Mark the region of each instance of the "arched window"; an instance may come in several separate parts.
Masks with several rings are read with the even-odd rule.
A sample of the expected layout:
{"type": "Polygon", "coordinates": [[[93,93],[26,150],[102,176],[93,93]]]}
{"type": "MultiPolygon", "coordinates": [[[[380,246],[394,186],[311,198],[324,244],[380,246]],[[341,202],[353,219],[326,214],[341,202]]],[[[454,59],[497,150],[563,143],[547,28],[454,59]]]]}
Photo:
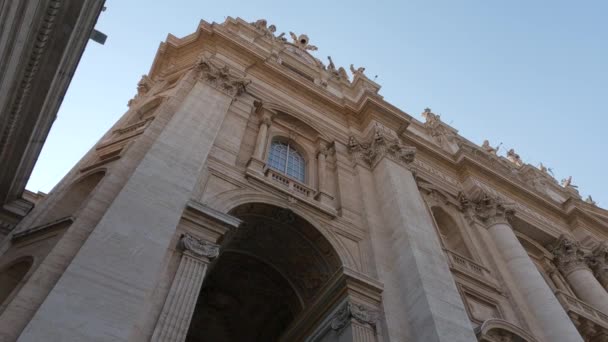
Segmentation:
{"type": "Polygon", "coordinates": [[[305,161],[301,154],[291,145],[287,143],[279,141],[274,141],[271,145],[268,162],[268,166],[273,169],[285,174],[288,176],[301,182],[305,182],[305,161]]]}
{"type": "Polygon", "coordinates": [[[471,259],[472,257],[465,243],[462,235],[456,223],[451,216],[442,209],[438,207],[432,207],[431,210],[438,228],[441,239],[445,248],[460,255],[471,259]]]}

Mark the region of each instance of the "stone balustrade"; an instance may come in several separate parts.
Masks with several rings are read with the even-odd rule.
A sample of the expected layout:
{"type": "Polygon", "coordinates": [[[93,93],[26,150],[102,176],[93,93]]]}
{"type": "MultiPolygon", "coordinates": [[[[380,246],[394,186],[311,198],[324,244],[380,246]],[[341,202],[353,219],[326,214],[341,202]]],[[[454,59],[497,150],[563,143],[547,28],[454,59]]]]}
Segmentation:
{"type": "Polygon", "coordinates": [[[606,315],[599,310],[588,304],[558,289],[555,293],[557,298],[573,321],[586,341],[606,341],[602,338],[608,338],[608,315],[606,315]]]}
{"type": "Polygon", "coordinates": [[[265,175],[266,179],[276,184],[278,184],[290,192],[290,193],[308,198],[313,199],[316,192],[311,188],[306,185],[295,180],[285,176],[285,175],[270,168],[265,169],[265,175]]]}
{"type": "Polygon", "coordinates": [[[488,269],[474,261],[448,249],[443,249],[447,259],[449,267],[454,270],[461,272],[473,278],[482,280],[495,286],[496,286],[496,282],[490,271],[488,269]]]}

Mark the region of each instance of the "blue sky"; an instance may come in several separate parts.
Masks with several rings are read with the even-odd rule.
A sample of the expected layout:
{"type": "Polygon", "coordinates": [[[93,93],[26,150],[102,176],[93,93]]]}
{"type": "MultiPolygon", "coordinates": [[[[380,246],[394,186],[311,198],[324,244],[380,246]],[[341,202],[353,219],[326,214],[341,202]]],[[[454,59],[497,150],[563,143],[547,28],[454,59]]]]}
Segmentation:
{"type": "Polygon", "coordinates": [[[338,66],[364,66],[368,75],[382,85],[381,94],[390,102],[418,119],[424,108],[429,107],[466,137],[479,144],[487,137],[493,145],[503,142],[502,153],[513,147],[525,162],[536,165],[540,162],[552,168],[558,180],[571,175],[583,196],[591,195],[604,208],[608,207],[607,157],[606,153],[608,129],[608,1],[451,1],[309,1],[294,5],[281,1],[180,1],[106,0],[107,10],[102,13],[96,28],[109,36],[104,46],[91,41],[84,54],[28,185],[28,190],[48,192],[79,159],[126,110],[127,101],[134,95],[140,76],[148,72],[159,44],[170,33],[179,37],[192,33],[200,20],[222,22],[226,16],[241,17],[248,21],[265,18],[281,32],[306,33],[319,50],[313,53],[323,60],[330,54],[338,66]]]}

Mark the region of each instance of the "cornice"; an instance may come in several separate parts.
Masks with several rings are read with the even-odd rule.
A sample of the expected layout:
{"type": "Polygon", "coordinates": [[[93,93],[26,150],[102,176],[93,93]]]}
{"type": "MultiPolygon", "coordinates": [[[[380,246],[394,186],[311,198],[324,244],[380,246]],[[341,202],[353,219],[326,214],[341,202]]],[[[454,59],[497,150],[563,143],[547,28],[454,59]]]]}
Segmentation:
{"type": "MultiPolygon", "coordinates": [[[[424,124],[419,122],[406,113],[384,100],[371,82],[369,88],[363,85],[368,80],[355,78],[351,83],[339,82],[335,79],[322,77],[324,70],[317,70],[319,79],[336,85],[342,92],[341,96],[333,94],[321,84],[308,80],[292,71],[280,63],[280,57],[288,59],[290,65],[300,63],[299,67],[309,70],[311,74],[315,74],[314,68],[290,56],[279,37],[270,37],[259,32],[259,28],[241,19],[228,17],[224,23],[208,23],[202,20],[194,33],[182,38],[169,35],[165,43],[162,43],[150,71],[152,76],[161,64],[163,55],[198,41],[204,36],[213,37],[210,43],[228,42],[235,48],[242,51],[254,61],[248,65],[242,66],[247,74],[254,75],[259,72],[269,72],[269,76],[288,82],[298,89],[298,93],[308,99],[315,99],[310,104],[318,111],[332,110],[337,114],[353,118],[355,123],[362,127],[373,120],[381,122],[395,131],[399,131],[401,137],[412,142],[412,146],[418,149],[420,154],[428,154],[452,167],[462,182],[479,172],[492,180],[492,185],[502,189],[524,203],[528,203],[541,216],[546,216],[543,211],[553,214],[566,222],[571,221],[576,217],[584,217],[595,225],[606,228],[608,225],[591,217],[575,200],[573,205],[567,206],[552,199],[546,194],[535,189],[522,179],[523,173],[535,167],[526,164],[518,168],[502,157],[492,155],[475,144],[460,136],[455,129],[450,130],[459,144],[459,150],[454,153],[446,151],[430,140],[406,129],[412,123],[423,128],[424,124]],[[251,41],[234,32],[251,32],[251,41]],[[544,209],[539,211],[536,207],[544,209]]],[[[558,186],[551,185],[551,189],[566,198],[572,196],[558,186]]],[[[346,139],[344,134],[340,134],[340,140],[346,139]]],[[[256,88],[255,82],[249,87],[256,88]]],[[[258,95],[263,96],[260,90],[258,95]]]]}
{"type": "MultiPolygon", "coordinates": [[[[229,42],[254,57],[257,61],[245,69],[255,66],[265,68],[296,84],[299,89],[305,90],[313,95],[317,101],[321,99],[329,106],[335,108],[337,112],[353,115],[360,122],[364,121],[363,117],[369,115],[381,117],[386,116],[391,117],[391,121],[396,125],[395,129],[402,129],[408,126],[411,116],[384,100],[380,95],[368,88],[362,87],[360,92],[352,98],[345,94],[341,98],[328,91],[321,85],[306,79],[299,75],[295,74],[272,58],[274,51],[265,51],[258,48],[254,44],[227,30],[223,25],[229,22],[233,24],[241,25],[252,31],[256,30],[250,24],[238,19],[234,19],[229,17],[224,24],[210,24],[203,21],[198,25],[196,32],[183,38],[178,38],[169,34],[166,42],[162,43],[156,55],[149,74],[153,78],[157,75],[162,64],[162,57],[167,54],[199,40],[203,32],[210,36],[215,36],[229,42]]],[[[360,81],[349,84],[347,88],[352,91],[358,87],[360,81]]],[[[293,62],[301,63],[294,58],[293,62]]],[[[283,48],[277,52],[284,52],[283,48]]],[[[303,67],[310,68],[307,64],[303,67]]],[[[362,78],[358,77],[354,81],[362,78]]],[[[254,70],[246,70],[250,72],[254,70]]]]}

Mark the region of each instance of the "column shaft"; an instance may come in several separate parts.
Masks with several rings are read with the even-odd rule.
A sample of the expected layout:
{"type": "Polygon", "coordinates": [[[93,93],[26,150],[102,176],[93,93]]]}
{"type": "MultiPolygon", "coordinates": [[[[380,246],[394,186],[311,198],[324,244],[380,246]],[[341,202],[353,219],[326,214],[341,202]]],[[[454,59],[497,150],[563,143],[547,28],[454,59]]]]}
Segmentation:
{"type": "Polygon", "coordinates": [[[263,160],[264,158],[263,154],[266,143],[268,131],[268,122],[264,120],[262,120],[259,127],[259,131],[257,137],[255,149],[254,154],[253,153],[254,157],[255,158],[259,160],[263,160]]]}
{"type": "Polygon", "coordinates": [[[429,213],[425,206],[412,173],[405,167],[385,157],[375,166],[373,173],[383,225],[371,232],[371,239],[379,262],[380,276],[385,285],[385,295],[384,306],[390,339],[401,341],[432,341],[467,342],[474,341],[475,337],[461,298],[444,256],[429,213]],[[404,325],[404,318],[410,324],[404,325]]]}
{"type": "Polygon", "coordinates": [[[318,156],[318,191],[321,192],[326,192],[326,157],[325,153],[319,151],[318,156]]]}
{"type": "Polygon", "coordinates": [[[588,266],[588,261],[594,266],[598,266],[596,262],[592,262],[598,255],[590,255],[581,247],[580,243],[570,236],[563,234],[558,239],[552,250],[556,264],[577,297],[608,315],[608,294],[604,288],[596,278],[588,266]]]}
{"type": "Polygon", "coordinates": [[[518,285],[518,290],[527,301],[529,309],[537,320],[538,326],[542,329],[541,333],[547,342],[582,342],[583,340],[574,325],[541,275],[509,225],[505,223],[495,223],[488,228],[489,232],[515,281],[518,285]]]}
{"type": "Polygon", "coordinates": [[[572,271],[565,276],[572,289],[576,293],[577,297],[606,314],[608,314],[608,294],[603,287],[588,268],[582,267],[572,271]]]}
{"type": "Polygon", "coordinates": [[[186,336],[207,268],[207,262],[192,256],[188,253],[184,253],[168,295],[152,338],[152,342],[162,342],[166,341],[177,342],[185,341],[186,336]]]}

